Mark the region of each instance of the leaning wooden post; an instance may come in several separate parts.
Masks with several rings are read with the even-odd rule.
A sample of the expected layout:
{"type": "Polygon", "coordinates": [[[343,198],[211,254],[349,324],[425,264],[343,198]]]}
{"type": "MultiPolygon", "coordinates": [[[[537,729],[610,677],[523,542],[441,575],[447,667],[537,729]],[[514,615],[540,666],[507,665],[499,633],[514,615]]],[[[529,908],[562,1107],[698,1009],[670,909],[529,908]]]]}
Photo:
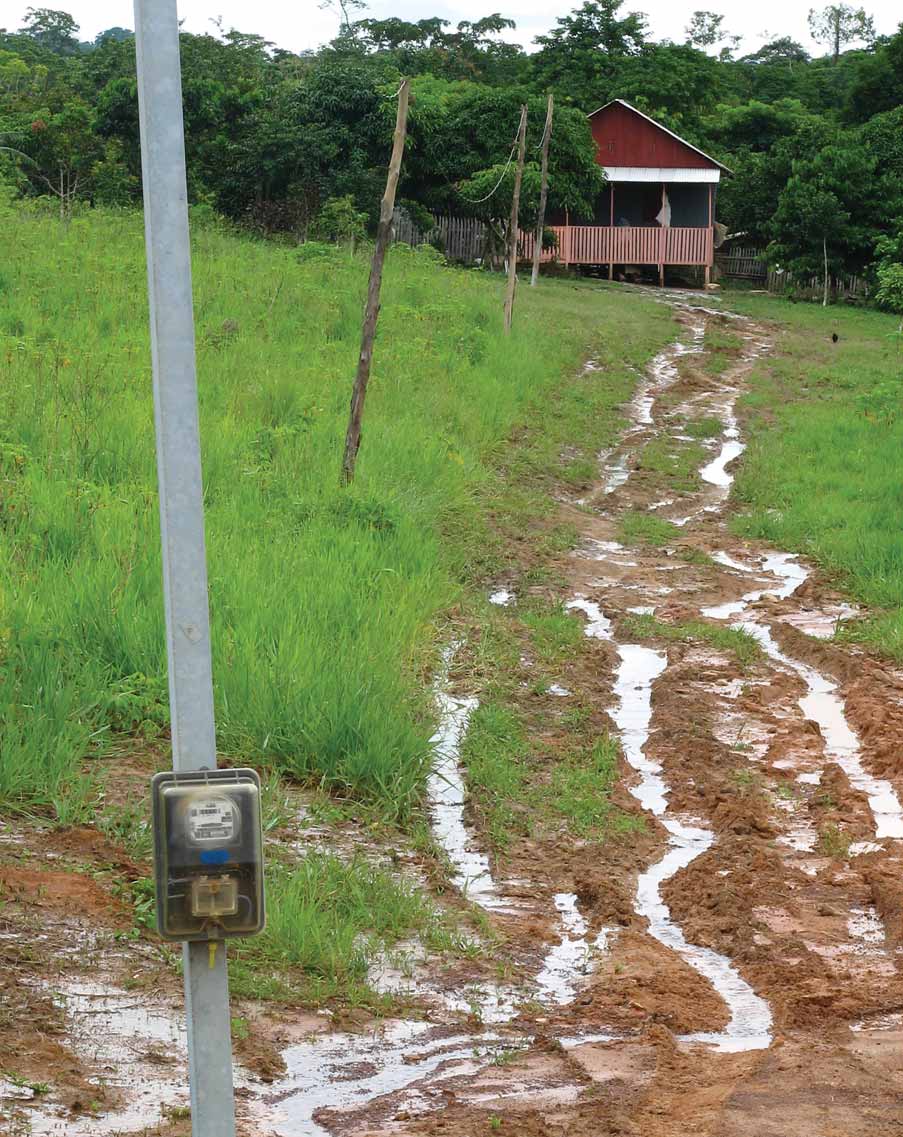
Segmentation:
{"type": "Polygon", "coordinates": [[[380,307],[380,295],[384,262],[390,241],[397,187],[405,144],[410,85],[406,78],[399,89],[396,123],[386,188],[381,204],[380,216],[369,281],[360,352],[353,391],[342,466],[342,483],[346,485],[353,481],[357,455],[360,447],[362,420],[367,387],[371,370],[373,346],[380,307]]]}
{"type": "Polygon", "coordinates": [[[527,113],[527,105],[521,107],[521,116],[518,137],[518,156],[509,226],[508,259],[508,277],[504,315],[504,324],[506,333],[510,332],[512,324],[517,280],[517,253],[519,229],[519,203],[525,157],[527,113]]]}
{"type": "Polygon", "coordinates": [[[542,147],[541,166],[541,185],[539,209],[533,255],[531,286],[536,286],[538,280],[543,239],[548,188],[548,168],[549,148],[552,129],[554,102],[551,92],[548,97],[548,103],[542,147]]]}

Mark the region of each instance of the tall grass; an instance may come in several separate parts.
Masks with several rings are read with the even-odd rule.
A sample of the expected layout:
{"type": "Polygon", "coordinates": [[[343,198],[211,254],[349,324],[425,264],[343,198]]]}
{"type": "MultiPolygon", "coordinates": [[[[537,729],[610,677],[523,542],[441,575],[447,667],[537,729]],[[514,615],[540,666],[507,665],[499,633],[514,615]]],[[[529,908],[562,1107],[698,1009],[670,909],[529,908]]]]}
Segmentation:
{"type": "Polygon", "coordinates": [[[736,497],[747,509],[736,523],[739,530],[806,554],[838,577],[857,599],[875,609],[872,619],[851,629],[851,634],[873,643],[898,660],[903,660],[903,487],[900,475],[900,456],[903,451],[903,366],[893,317],[873,311],[791,304],[782,300],[749,297],[736,303],[751,314],[780,322],[775,353],[758,364],[747,404],[755,427],[736,484],[736,497]]]}
{"type": "MultiPolygon", "coordinates": [[[[492,568],[484,541],[498,454],[516,426],[556,402],[557,389],[595,340],[624,324],[628,310],[653,311],[636,300],[556,282],[520,294],[515,333],[507,339],[500,330],[501,284],[483,275],[443,268],[432,251],[392,250],[356,484],[339,490],[341,446],[357,348],[368,265],[340,250],[275,247],[206,227],[194,234],[196,313],[218,744],[230,758],[279,766],[294,775],[349,789],[402,816],[418,795],[428,757],[431,713],[418,678],[432,652],[431,621],[456,599],[464,579],[492,568]]],[[[165,663],[142,226],[138,215],[96,211],[63,227],[32,212],[8,209],[0,217],[4,255],[0,303],[0,760],[0,804],[51,803],[66,785],[77,795],[81,759],[117,731],[165,729],[165,663]]]]}
{"type": "Polygon", "coordinates": [[[318,1001],[339,996],[354,1001],[373,997],[366,984],[370,960],[381,951],[389,950],[401,940],[416,935],[424,945],[438,949],[462,944],[446,917],[440,915],[421,890],[389,869],[375,866],[360,856],[345,861],[328,854],[311,853],[297,864],[276,867],[269,873],[267,927],[260,939],[237,945],[230,953],[230,974],[234,993],[256,997],[299,997],[307,1001],[318,1001]]]}

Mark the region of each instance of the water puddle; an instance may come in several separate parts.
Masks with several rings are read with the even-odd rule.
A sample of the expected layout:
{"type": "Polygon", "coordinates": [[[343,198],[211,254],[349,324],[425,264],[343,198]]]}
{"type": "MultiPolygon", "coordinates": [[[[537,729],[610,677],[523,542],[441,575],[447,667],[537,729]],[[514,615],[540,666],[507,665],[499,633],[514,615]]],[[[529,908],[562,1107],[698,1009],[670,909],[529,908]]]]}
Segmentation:
{"type": "MultiPolygon", "coordinates": [[[[329,1137],[334,1130],[318,1120],[318,1113],[355,1113],[380,1098],[397,1094],[438,1073],[445,1078],[476,1070],[504,1047],[507,1040],[496,1034],[482,1035],[478,1041],[471,1034],[449,1033],[429,1023],[403,1020],[389,1023],[363,1035],[339,1032],[313,1036],[310,1040],[286,1049],[283,1054],[288,1074],[260,1098],[252,1112],[274,1137],[329,1137]]],[[[404,1102],[407,1109],[419,1103],[410,1097],[404,1102]]]]}
{"type": "MultiPolygon", "coordinates": [[[[384,1098],[393,1116],[401,1109],[423,1113],[442,1104],[441,1082],[481,1071],[499,1052],[529,1045],[533,1039],[514,1027],[522,1002],[530,998],[552,1008],[573,1003],[591,970],[595,954],[608,948],[609,928],[593,937],[572,893],[560,893],[553,898],[561,929],[560,940],[548,950],[539,973],[527,988],[514,989],[491,983],[467,985],[463,990],[444,991],[391,964],[374,970],[373,979],[384,989],[422,995],[440,1003],[442,1011],[468,1015],[492,1029],[461,1034],[460,1026],[399,1020],[362,1035],[343,1032],[321,1033],[282,1052],[288,1075],[262,1094],[253,1108],[257,1119],[275,1137],[330,1137],[329,1114],[356,1114],[384,1098]]],[[[488,859],[479,849],[463,818],[466,793],[459,749],[478,700],[450,695],[446,689],[453,648],[447,651],[435,692],[441,720],[433,740],[435,764],[427,786],[434,835],[451,862],[453,883],[470,899],[490,911],[509,913],[519,910],[517,903],[503,895],[491,874],[488,859]]],[[[586,1044],[596,1037],[587,1035],[568,1040],[574,1046],[586,1044]]]]}
{"type": "Polygon", "coordinates": [[[451,696],[441,688],[436,694],[440,715],[439,727],[432,740],[435,757],[434,767],[427,781],[427,798],[430,810],[434,837],[447,856],[452,866],[452,883],[470,900],[487,909],[506,912],[512,910],[500,893],[492,876],[488,858],[478,847],[464,820],[466,788],[459,760],[460,747],[472,715],[478,705],[477,699],[451,696]]]}
{"type": "MultiPolygon", "coordinates": [[[[846,719],[844,703],[837,693],[838,686],[813,667],[786,654],[777,646],[770,628],[752,619],[740,619],[733,626],[753,636],[770,659],[795,673],[806,684],[807,692],[798,702],[805,717],[817,724],[824,742],[825,756],[842,767],[852,786],[868,798],[878,838],[903,839],[903,808],[893,787],[888,781],[870,776],[862,766],[859,740],[846,719]]],[[[765,557],[762,570],[778,578],[777,586],[748,592],[740,601],[704,609],[702,614],[710,618],[725,619],[745,614],[747,608],[765,597],[786,599],[793,595],[808,578],[808,571],[793,554],[774,553],[765,557]]]]}
{"type": "Polygon", "coordinates": [[[796,673],[807,686],[808,691],[798,702],[805,717],[817,724],[823,739],[826,758],[835,761],[844,770],[851,785],[867,796],[875,825],[876,837],[903,839],[903,808],[890,782],[870,776],[862,766],[859,740],[846,719],[843,700],[837,695],[837,685],[812,667],[785,654],[774,641],[770,629],[755,622],[743,621],[736,625],[753,636],[771,659],[796,673]]]}
{"type": "Polygon", "coordinates": [[[647,368],[646,375],[638,390],[626,407],[628,422],[618,445],[600,455],[599,460],[603,467],[601,496],[609,496],[629,481],[634,455],[630,440],[655,424],[653,412],[657,396],[679,378],[678,362],[683,356],[702,353],[704,344],[705,324],[703,320],[695,320],[691,328],[692,342],[678,341],[665,349],[654,358],[647,368]]]}
{"type": "MultiPolygon", "coordinates": [[[[789,598],[808,578],[809,574],[806,568],[798,563],[797,555],[785,553],[774,553],[766,556],[761,567],[762,572],[778,577],[780,584],[751,591],[743,595],[740,600],[702,609],[702,615],[714,619],[727,619],[745,612],[747,608],[768,596],[780,600],[789,598]]],[[[744,573],[757,570],[752,570],[722,553],[716,553],[713,558],[720,563],[744,573]]]]}
{"type": "Polygon", "coordinates": [[[731,1018],[725,1031],[687,1035],[682,1041],[706,1044],[726,1053],[770,1047],[772,1018],[768,1005],[748,985],[727,958],[711,950],[690,944],[674,921],[661,895],[661,886],[711,847],[715,837],[710,831],[668,815],[668,788],[661,765],[649,759],[644,752],[650,735],[652,714],[652,684],[667,668],[666,654],[640,645],[619,645],[620,664],[614,689],[616,704],[610,715],[618,728],[625,758],[641,779],[630,791],[640,804],[662,822],[670,836],[668,853],[639,878],[636,897],[636,912],[647,920],[650,934],[706,978],[727,1004],[731,1018]]]}
{"type": "MultiPolygon", "coordinates": [[[[100,1118],[92,1115],[77,1118],[70,1113],[56,1114],[48,1103],[41,1112],[29,1113],[29,1133],[36,1137],[84,1137],[147,1132],[147,1126],[160,1118],[164,1108],[188,1105],[188,1090],[184,1066],[185,1040],[184,1014],[180,1010],[151,1001],[145,993],[119,991],[88,982],[69,982],[52,990],[53,1001],[66,1013],[67,1041],[89,1071],[88,1079],[127,1103],[100,1118]]],[[[247,1077],[239,1071],[238,1084],[247,1085],[247,1077]]]]}
{"type": "Polygon", "coordinates": [[[746,449],[745,444],[737,440],[725,440],[718,456],[700,470],[700,478],[709,484],[728,491],[732,484],[734,479],[733,475],[727,472],[727,466],[741,456],[746,449]]]}
{"type": "Polygon", "coordinates": [[[556,907],[561,916],[564,933],[562,940],[546,957],[543,967],[536,979],[541,1001],[563,1007],[573,1002],[576,998],[583,980],[590,972],[595,953],[606,950],[610,933],[609,929],[603,929],[592,945],[589,939],[589,929],[586,921],[577,908],[576,897],[572,894],[557,894],[554,899],[556,907]]]}
{"type": "Polygon", "coordinates": [[[583,596],[578,596],[566,604],[566,610],[579,610],[587,616],[588,620],[585,630],[585,636],[602,640],[612,640],[611,622],[596,603],[588,600],[583,596]]]}

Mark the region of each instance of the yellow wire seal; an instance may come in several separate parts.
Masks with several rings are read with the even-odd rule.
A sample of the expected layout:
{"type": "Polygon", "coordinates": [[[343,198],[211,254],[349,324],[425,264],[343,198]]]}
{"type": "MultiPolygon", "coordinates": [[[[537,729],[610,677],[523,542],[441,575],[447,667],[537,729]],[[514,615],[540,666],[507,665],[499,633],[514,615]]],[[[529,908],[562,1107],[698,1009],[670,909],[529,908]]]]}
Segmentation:
{"type": "Polygon", "coordinates": [[[218,943],[215,939],[208,941],[208,949],[209,969],[213,970],[215,968],[218,943]]]}

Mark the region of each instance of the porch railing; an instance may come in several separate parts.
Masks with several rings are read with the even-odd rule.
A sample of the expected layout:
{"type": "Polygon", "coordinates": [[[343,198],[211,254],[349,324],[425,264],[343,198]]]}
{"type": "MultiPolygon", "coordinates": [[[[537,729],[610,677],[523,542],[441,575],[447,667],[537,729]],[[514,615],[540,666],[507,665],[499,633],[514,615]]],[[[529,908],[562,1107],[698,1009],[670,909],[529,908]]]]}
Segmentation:
{"type": "MultiPolygon", "coordinates": [[[[570,226],[552,226],[557,239],[557,249],[543,251],[542,261],[578,265],[600,265],[607,264],[705,266],[714,263],[713,228],[570,226]]],[[[477,219],[437,216],[433,229],[426,233],[418,229],[403,210],[395,210],[395,239],[415,245],[437,238],[450,258],[472,263],[486,255],[486,225],[477,219]]],[[[519,256],[525,260],[533,258],[534,233],[521,231],[519,238],[519,256]]]]}
{"type": "MultiPolygon", "coordinates": [[[[713,264],[714,248],[712,228],[668,227],[663,228],[582,226],[552,227],[557,239],[557,249],[543,251],[542,261],[556,260],[564,264],[609,264],[704,266],[713,264]]],[[[534,235],[523,233],[521,237],[521,255],[526,259],[533,257],[534,235]]]]}

